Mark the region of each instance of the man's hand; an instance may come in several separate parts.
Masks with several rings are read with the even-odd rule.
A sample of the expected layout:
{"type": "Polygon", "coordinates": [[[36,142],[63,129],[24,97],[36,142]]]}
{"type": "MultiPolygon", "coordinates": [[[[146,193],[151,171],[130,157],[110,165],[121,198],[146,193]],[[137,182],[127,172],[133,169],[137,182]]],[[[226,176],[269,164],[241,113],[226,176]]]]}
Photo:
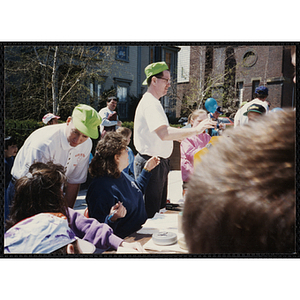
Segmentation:
{"type": "Polygon", "coordinates": [[[156,167],[156,166],[160,164],[160,158],[156,156],[154,156],[150,158],[146,163],[144,167],[146,170],[150,171],[156,167]]]}
{"type": "Polygon", "coordinates": [[[206,129],[213,128],[217,125],[217,122],[215,121],[213,121],[207,118],[207,119],[204,120],[199,123],[195,128],[195,129],[197,133],[198,134],[203,133],[206,129]]]}

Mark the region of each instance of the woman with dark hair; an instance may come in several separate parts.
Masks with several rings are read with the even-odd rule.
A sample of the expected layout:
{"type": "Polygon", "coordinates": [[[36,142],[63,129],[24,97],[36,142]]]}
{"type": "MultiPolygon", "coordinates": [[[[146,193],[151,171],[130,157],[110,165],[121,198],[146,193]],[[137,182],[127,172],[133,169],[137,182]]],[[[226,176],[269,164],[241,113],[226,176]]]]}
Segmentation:
{"type": "Polygon", "coordinates": [[[96,248],[105,250],[109,248],[117,249],[119,246],[129,247],[139,251],[144,251],[139,243],[127,243],[113,233],[113,230],[106,224],[101,224],[96,220],[92,218],[86,218],[80,213],[68,207],[63,192],[66,181],[65,171],[63,166],[50,162],[46,163],[36,162],[31,165],[27,174],[16,181],[15,186],[15,194],[10,212],[9,218],[6,223],[6,230],[23,220],[42,213],[61,214],[67,217],[69,226],[78,238],[86,240],[96,246],[96,248]]]}
{"type": "Polygon", "coordinates": [[[98,142],[95,155],[90,165],[89,169],[91,176],[95,177],[92,182],[87,192],[86,200],[88,205],[89,216],[95,218],[100,222],[105,222],[113,228],[115,234],[123,238],[140,229],[142,224],[146,221],[147,217],[143,196],[145,190],[151,176],[151,170],[155,168],[160,162],[159,157],[151,157],[147,162],[140,176],[135,180],[123,171],[128,165],[129,161],[128,162],[127,142],[120,133],[112,132],[108,132],[103,139],[98,142]]]}
{"type": "Polygon", "coordinates": [[[61,213],[67,216],[68,215],[67,206],[64,199],[62,187],[66,182],[66,178],[63,166],[49,162],[46,164],[38,162],[31,165],[27,174],[16,181],[15,186],[15,193],[9,217],[6,223],[6,230],[18,222],[34,215],[45,212],[61,213]]]}

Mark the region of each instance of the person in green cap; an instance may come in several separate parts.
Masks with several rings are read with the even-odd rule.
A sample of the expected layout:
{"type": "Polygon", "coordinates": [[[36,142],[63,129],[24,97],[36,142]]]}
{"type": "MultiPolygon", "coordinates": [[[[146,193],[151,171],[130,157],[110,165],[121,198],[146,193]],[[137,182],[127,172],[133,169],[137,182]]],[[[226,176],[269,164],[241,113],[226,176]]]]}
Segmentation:
{"type": "Polygon", "coordinates": [[[137,178],[143,169],[146,162],[151,156],[158,156],[160,159],[160,163],[156,168],[152,170],[152,174],[145,193],[145,204],[148,218],[152,218],[158,211],[166,205],[168,177],[169,169],[169,157],[173,150],[173,140],[181,141],[186,138],[203,132],[207,129],[212,128],[216,125],[216,122],[206,119],[199,123],[196,127],[183,129],[174,128],[169,126],[169,122],[159,99],[167,94],[171,81],[170,72],[168,66],[165,62],[156,62],[147,66],[145,69],[146,78],[143,84],[148,86],[147,92],[143,96],[138,105],[135,113],[134,126],[134,145],[138,152],[135,159],[134,168],[135,177],[137,178]]]}
{"type": "Polygon", "coordinates": [[[254,121],[258,119],[262,116],[266,114],[266,110],[265,107],[259,104],[251,104],[253,105],[249,106],[247,110],[243,115],[248,117],[248,122],[254,121]]]}
{"type": "Polygon", "coordinates": [[[65,192],[65,196],[69,207],[73,208],[77,196],[80,184],[86,182],[90,154],[92,147],[92,142],[90,138],[97,139],[99,135],[98,127],[101,123],[101,119],[97,111],[93,108],[84,104],[79,104],[74,109],[71,117],[70,115],[65,123],[54,126],[45,126],[34,131],[25,141],[17,155],[11,172],[12,176],[11,182],[8,188],[8,196],[11,202],[14,194],[14,182],[18,179],[27,174],[30,166],[35,162],[41,162],[46,163],[50,161],[57,164],[60,164],[65,167],[67,179],[67,186],[65,192]]]}

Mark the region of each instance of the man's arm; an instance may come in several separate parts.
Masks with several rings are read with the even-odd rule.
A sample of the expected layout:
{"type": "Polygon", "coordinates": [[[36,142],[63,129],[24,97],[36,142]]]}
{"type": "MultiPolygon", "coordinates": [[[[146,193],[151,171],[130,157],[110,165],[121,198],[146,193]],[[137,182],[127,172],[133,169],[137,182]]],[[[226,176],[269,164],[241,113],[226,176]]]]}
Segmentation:
{"type": "Polygon", "coordinates": [[[163,125],[159,127],[155,130],[156,134],[160,137],[160,139],[164,141],[171,140],[176,140],[181,141],[184,139],[197,134],[203,133],[206,129],[213,128],[218,123],[215,121],[211,121],[210,119],[206,119],[201,122],[196,127],[183,129],[175,128],[165,125],[163,125]]]}
{"type": "Polygon", "coordinates": [[[67,183],[65,198],[68,206],[69,207],[73,208],[77,197],[80,185],[81,184],[75,184],[67,183]]]}

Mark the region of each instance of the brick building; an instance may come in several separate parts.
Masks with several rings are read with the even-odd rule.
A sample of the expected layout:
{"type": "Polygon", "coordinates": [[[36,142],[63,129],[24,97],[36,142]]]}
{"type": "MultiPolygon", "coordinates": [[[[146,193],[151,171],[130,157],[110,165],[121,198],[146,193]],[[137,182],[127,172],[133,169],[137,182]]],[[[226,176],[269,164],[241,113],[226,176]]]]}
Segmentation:
{"type": "MultiPolygon", "coordinates": [[[[269,95],[268,99],[271,104],[271,109],[275,107],[295,107],[295,85],[293,81],[294,68],[291,62],[291,50],[294,45],[227,45],[181,46],[183,52],[179,54],[179,61],[182,62],[178,70],[178,83],[177,90],[179,99],[183,99],[188,98],[188,106],[193,110],[199,102],[199,94],[192,99],[188,96],[194,88],[192,80],[197,78],[197,89],[206,91],[203,94],[203,102],[199,104],[202,108],[205,100],[209,97],[214,97],[220,106],[224,107],[226,100],[231,100],[231,109],[225,111],[232,117],[242,102],[252,100],[254,91],[257,86],[262,85],[266,86],[269,90],[269,95]],[[208,79],[213,79],[210,86],[206,90],[208,79]],[[185,78],[180,78],[181,74],[187,74],[185,78]],[[189,58],[189,65],[187,62],[187,55],[189,58]]],[[[182,109],[179,100],[176,112],[179,117],[182,109]]]]}

